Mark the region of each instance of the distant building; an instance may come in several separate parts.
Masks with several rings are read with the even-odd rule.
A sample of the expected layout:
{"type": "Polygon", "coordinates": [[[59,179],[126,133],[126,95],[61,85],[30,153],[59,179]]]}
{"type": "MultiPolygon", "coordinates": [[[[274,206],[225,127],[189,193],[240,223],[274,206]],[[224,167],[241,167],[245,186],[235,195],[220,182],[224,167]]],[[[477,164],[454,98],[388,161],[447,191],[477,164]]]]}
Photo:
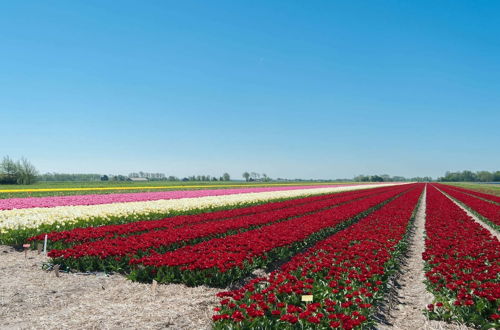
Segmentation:
{"type": "Polygon", "coordinates": [[[146,178],[129,178],[128,181],[139,182],[150,181],[146,178]]]}

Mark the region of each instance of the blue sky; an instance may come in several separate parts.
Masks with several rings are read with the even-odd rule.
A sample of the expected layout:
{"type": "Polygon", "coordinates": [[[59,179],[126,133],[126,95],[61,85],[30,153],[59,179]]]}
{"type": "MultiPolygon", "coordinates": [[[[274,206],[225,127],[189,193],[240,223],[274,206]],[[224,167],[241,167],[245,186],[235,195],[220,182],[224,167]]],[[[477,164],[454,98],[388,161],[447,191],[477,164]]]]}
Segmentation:
{"type": "Polygon", "coordinates": [[[122,173],[143,170],[182,176],[193,174],[219,175],[226,171],[236,178],[245,170],[267,173],[270,177],[345,178],[360,174],[384,174],[411,176],[440,176],[447,170],[500,170],[500,45],[500,2],[490,1],[122,1],[2,1],[0,8],[0,156],[28,157],[40,171],[122,173]]]}

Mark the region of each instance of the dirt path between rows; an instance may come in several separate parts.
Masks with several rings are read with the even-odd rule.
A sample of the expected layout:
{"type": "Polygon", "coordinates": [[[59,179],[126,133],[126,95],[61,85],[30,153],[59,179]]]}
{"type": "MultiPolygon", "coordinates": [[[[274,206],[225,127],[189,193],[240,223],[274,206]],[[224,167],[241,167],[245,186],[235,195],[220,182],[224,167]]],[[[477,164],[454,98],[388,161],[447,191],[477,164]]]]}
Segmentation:
{"type": "Polygon", "coordinates": [[[48,272],[41,269],[43,262],[47,261],[47,257],[40,255],[35,251],[29,251],[27,260],[23,252],[19,252],[8,246],[0,246],[0,329],[121,329],[125,328],[158,329],[210,329],[212,311],[219,301],[214,294],[221,290],[205,287],[190,288],[183,285],[172,284],[168,285],[158,285],[154,294],[151,284],[135,283],[120,275],[107,276],[103,274],[93,275],[81,275],[61,273],[60,277],[56,277],[54,271],[48,272]]]}
{"type": "Polygon", "coordinates": [[[425,188],[415,219],[412,237],[410,239],[407,257],[404,262],[399,274],[394,283],[395,290],[395,294],[389,298],[384,317],[383,315],[384,322],[377,326],[378,329],[442,329],[446,330],[469,329],[468,327],[461,325],[450,324],[440,321],[431,321],[427,319],[423,312],[427,305],[432,303],[433,295],[427,291],[424,282],[425,278],[423,266],[424,266],[422,255],[425,249],[425,232],[426,190],[425,188]]]}
{"type": "Polygon", "coordinates": [[[489,224],[483,221],[477,216],[466,208],[466,207],[456,200],[441,190],[437,189],[452,201],[463,210],[476,222],[482,226],[486,229],[495,237],[500,241],[500,233],[489,225],[489,224]]]}

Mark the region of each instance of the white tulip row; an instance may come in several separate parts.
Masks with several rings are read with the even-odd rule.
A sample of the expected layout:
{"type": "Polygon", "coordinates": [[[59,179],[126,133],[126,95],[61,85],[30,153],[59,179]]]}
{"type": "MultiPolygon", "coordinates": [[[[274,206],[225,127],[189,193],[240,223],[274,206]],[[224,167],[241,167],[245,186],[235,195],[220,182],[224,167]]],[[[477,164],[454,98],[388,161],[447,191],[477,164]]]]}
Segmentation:
{"type": "Polygon", "coordinates": [[[302,197],[320,194],[378,187],[382,184],[368,184],[366,185],[346,186],[293,190],[238,194],[230,195],[177,199],[120,203],[77,206],[63,206],[48,208],[40,208],[5,210],[0,211],[0,233],[5,233],[15,230],[37,228],[41,225],[55,225],[57,230],[57,224],[69,224],[86,220],[98,219],[104,223],[109,219],[115,219],[121,217],[143,219],[149,215],[164,215],[197,209],[209,209],[253,203],[264,202],[272,200],[297,197],[302,197]]]}

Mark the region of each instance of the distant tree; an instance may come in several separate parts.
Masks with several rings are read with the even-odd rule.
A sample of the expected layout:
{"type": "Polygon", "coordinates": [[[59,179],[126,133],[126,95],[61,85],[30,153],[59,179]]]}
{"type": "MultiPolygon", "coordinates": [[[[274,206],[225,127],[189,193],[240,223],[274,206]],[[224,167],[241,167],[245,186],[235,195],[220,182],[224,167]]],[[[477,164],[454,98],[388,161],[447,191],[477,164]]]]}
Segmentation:
{"type": "Polygon", "coordinates": [[[493,177],[492,181],[499,182],[500,182],[500,171],[496,171],[493,176],[493,177]]]}
{"type": "Polygon", "coordinates": [[[227,172],[222,175],[223,181],[230,181],[230,176],[227,172]]]}
{"type": "Polygon", "coordinates": [[[101,181],[109,181],[109,177],[107,175],[103,175],[102,177],[101,175],[101,181]]]}
{"type": "Polygon", "coordinates": [[[19,168],[17,163],[12,160],[9,156],[5,156],[0,164],[0,183],[3,184],[13,184],[17,183],[17,181],[19,174],[19,168]]]}
{"type": "Polygon", "coordinates": [[[489,182],[493,181],[494,175],[493,173],[486,171],[481,171],[477,172],[477,177],[478,181],[483,182],[489,182]]]}
{"type": "Polygon", "coordinates": [[[457,172],[453,172],[447,171],[444,177],[439,180],[441,181],[450,182],[454,182],[463,181],[463,177],[462,177],[461,173],[457,172]]]}
{"type": "Polygon", "coordinates": [[[366,182],[370,181],[370,177],[369,177],[365,175],[359,175],[354,178],[354,181],[359,182],[366,182]]]}
{"type": "Polygon", "coordinates": [[[373,182],[383,182],[384,180],[381,176],[375,175],[374,175],[370,177],[370,181],[373,182]]]}
{"type": "Polygon", "coordinates": [[[469,170],[466,170],[462,172],[462,177],[463,181],[476,181],[477,179],[477,178],[476,174],[469,170]]]}
{"type": "Polygon", "coordinates": [[[125,181],[129,180],[129,178],[123,175],[116,175],[111,178],[112,181],[125,181]]]}
{"type": "Polygon", "coordinates": [[[267,182],[271,181],[271,178],[266,175],[268,174],[263,173],[262,176],[262,181],[267,182]]]}
{"type": "Polygon", "coordinates": [[[242,175],[244,179],[248,182],[250,178],[250,174],[248,172],[244,172],[242,175]]]}
{"type": "Polygon", "coordinates": [[[8,175],[14,176],[17,174],[19,167],[18,169],[18,164],[8,156],[5,156],[3,159],[1,164],[0,165],[0,170],[1,170],[3,174],[8,175]]]}
{"type": "Polygon", "coordinates": [[[387,174],[384,174],[380,176],[383,180],[385,182],[389,182],[391,181],[391,177],[387,174]]]}
{"type": "Polygon", "coordinates": [[[17,162],[18,173],[17,182],[19,184],[24,184],[26,185],[34,183],[37,181],[38,172],[34,166],[27,159],[23,157],[20,161],[17,162]]]}

